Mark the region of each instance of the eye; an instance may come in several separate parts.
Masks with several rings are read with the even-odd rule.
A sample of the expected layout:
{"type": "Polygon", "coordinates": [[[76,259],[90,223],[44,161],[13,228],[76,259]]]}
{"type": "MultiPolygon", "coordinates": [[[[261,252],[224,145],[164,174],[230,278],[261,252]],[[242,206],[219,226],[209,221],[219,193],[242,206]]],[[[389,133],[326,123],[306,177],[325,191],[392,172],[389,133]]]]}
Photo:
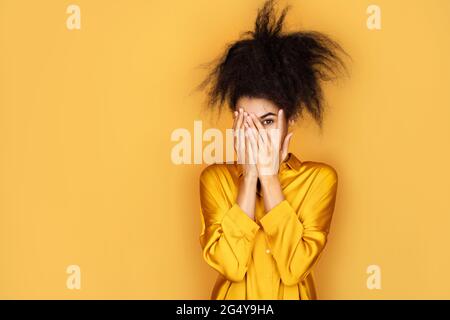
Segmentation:
{"type": "Polygon", "coordinates": [[[272,119],[267,119],[263,120],[262,124],[265,126],[270,125],[274,123],[274,120],[272,119]]]}

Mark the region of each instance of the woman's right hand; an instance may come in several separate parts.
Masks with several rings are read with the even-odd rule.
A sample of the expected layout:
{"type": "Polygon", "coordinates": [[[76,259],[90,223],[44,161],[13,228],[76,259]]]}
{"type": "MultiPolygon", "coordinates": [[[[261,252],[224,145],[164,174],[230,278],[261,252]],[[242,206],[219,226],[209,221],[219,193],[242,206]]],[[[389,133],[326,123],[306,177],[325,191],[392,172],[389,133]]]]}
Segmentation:
{"type": "Polygon", "coordinates": [[[244,127],[246,113],[241,107],[239,110],[234,112],[233,132],[234,140],[234,147],[237,154],[238,164],[242,166],[244,178],[251,178],[253,179],[258,177],[255,154],[256,150],[252,150],[252,146],[249,139],[250,139],[246,133],[248,129],[244,127]]]}

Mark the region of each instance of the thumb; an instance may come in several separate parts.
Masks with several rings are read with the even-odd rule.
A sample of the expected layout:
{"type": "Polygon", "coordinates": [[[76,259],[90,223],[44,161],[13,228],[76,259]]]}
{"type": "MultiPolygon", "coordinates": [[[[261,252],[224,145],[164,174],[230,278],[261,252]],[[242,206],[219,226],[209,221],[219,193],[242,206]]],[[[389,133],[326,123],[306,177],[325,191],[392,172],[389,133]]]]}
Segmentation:
{"type": "Polygon", "coordinates": [[[288,133],[283,142],[281,157],[282,155],[282,160],[283,162],[286,158],[288,154],[288,150],[291,139],[293,135],[292,131],[291,133],[288,133]]]}

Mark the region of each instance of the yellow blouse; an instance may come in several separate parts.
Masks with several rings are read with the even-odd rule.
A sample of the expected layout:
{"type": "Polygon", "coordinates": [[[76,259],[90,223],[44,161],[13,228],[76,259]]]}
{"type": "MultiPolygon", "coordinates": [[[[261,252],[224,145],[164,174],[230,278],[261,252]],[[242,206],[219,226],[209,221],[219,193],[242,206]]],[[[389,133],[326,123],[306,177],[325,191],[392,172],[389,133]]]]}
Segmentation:
{"type": "Polygon", "coordinates": [[[235,163],[225,164],[213,164],[204,169],[200,176],[200,190],[202,231],[199,238],[203,257],[207,263],[219,273],[211,295],[211,300],[299,300],[318,299],[312,269],[317,262],[326,244],[335,204],[337,185],[337,172],[330,166],[322,162],[301,161],[290,152],[287,158],[280,166],[279,177],[285,199],[265,214],[263,200],[259,191],[255,206],[255,220],[251,219],[236,203],[238,180],[242,172],[241,167],[235,163]]]}

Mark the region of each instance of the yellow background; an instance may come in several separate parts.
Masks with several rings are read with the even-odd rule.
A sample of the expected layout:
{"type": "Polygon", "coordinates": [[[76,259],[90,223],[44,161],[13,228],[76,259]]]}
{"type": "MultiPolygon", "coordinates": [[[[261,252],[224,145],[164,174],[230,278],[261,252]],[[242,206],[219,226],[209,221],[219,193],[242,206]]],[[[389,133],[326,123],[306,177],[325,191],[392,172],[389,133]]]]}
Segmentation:
{"type": "MultiPolygon", "coordinates": [[[[198,238],[200,230],[198,176],[204,165],[173,165],[170,158],[172,131],[178,128],[193,130],[194,120],[204,120],[204,129],[217,126],[223,129],[230,125],[229,115],[219,123],[202,109],[204,95],[191,92],[206,73],[197,66],[221,54],[226,43],[236,40],[241,32],[252,29],[257,9],[264,0],[126,1],[36,1],[0,0],[0,298],[73,298],[208,299],[217,273],[202,260],[198,238]],[[66,289],[66,267],[72,264],[81,266],[81,290],[66,289]],[[68,31],[66,7],[73,3],[81,7],[81,30],[68,31]]],[[[341,43],[353,58],[350,79],[325,87],[329,107],[322,136],[310,118],[299,124],[290,149],[302,160],[324,161],[335,167],[339,175],[338,197],[329,243],[316,271],[320,299],[450,298],[450,234],[449,171],[450,103],[449,91],[450,73],[450,0],[376,1],[382,11],[382,31],[369,31],[366,26],[366,9],[373,1],[292,0],[279,3],[294,5],[287,17],[287,29],[313,29],[328,33],[341,43]],[[366,268],[371,264],[380,265],[382,274],[382,290],[368,290],[366,268]]]]}

